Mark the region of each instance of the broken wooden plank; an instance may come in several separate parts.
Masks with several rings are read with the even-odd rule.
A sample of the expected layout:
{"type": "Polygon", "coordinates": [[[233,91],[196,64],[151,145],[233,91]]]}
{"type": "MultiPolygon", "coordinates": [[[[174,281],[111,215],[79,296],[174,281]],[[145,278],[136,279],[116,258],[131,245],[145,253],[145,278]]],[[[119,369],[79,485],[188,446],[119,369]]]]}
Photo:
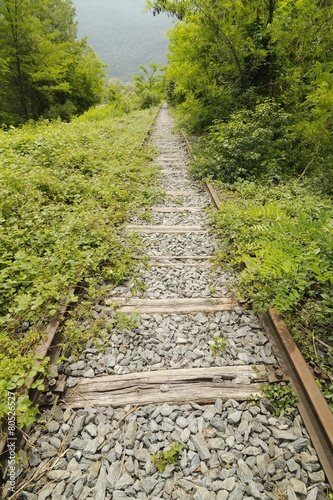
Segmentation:
{"type": "Polygon", "coordinates": [[[166,313],[187,314],[200,312],[205,313],[209,313],[234,310],[239,305],[235,300],[228,298],[194,298],[160,299],[144,299],[134,298],[112,297],[112,300],[107,300],[105,305],[110,305],[119,304],[119,311],[127,313],[132,313],[136,312],[144,314],[162,314],[166,313]]]}
{"type": "Polygon", "coordinates": [[[225,401],[231,399],[238,401],[245,401],[252,400],[256,397],[262,397],[261,384],[240,385],[236,387],[229,386],[225,387],[211,384],[211,386],[205,385],[198,387],[197,384],[192,392],[187,385],[181,386],[179,385],[175,391],[162,392],[159,390],[149,392],[143,391],[139,388],[132,393],[126,394],[122,393],[117,395],[105,393],[90,393],[80,394],[79,391],[66,398],[66,407],[77,408],[84,408],[88,405],[98,407],[106,407],[110,406],[115,407],[124,407],[128,405],[171,404],[187,404],[192,402],[204,404],[214,403],[217,399],[221,399],[225,401]]]}
{"type": "MultiPolygon", "coordinates": [[[[265,365],[236,365],[234,366],[229,366],[202,368],[192,368],[161,370],[140,372],[136,372],[120,375],[108,375],[91,378],[78,378],[78,384],[80,391],[99,392],[125,390],[132,387],[138,387],[161,386],[161,384],[166,384],[170,387],[179,383],[195,383],[212,382],[217,379],[221,381],[233,380],[239,377],[245,377],[251,380],[251,382],[262,382],[267,381],[267,373],[265,365]]],[[[72,389],[66,392],[71,392],[76,390],[72,389]]]]}
{"type": "Polygon", "coordinates": [[[139,232],[150,233],[164,233],[169,234],[178,233],[176,234],[192,233],[201,234],[208,233],[208,229],[204,228],[201,226],[189,226],[175,225],[171,226],[161,225],[139,225],[129,224],[125,226],[127,230],[131,230],[139,232]]]}
{"type": "Polygon", "coordinates": [[[179,404],[192,402],[201,403],[210,403],[219,398],[224,399],[249,400],[256,396],[260,396],[260,383],[267,380],[266,369],[264,365],[243,365],[239,366],[166,370],[147,372],[139,372],[122,375],[109,375],[92,379],[82,378],[78,379],[78,385],[72,389],[67,389],[65,396],[66,405],[76,408],[84,407],[88,404],[95,406],[119,406],[168,403],[179,404]],[[251,380],[250,384],[235,383],[236,377],[245,377],[251,380]]]}

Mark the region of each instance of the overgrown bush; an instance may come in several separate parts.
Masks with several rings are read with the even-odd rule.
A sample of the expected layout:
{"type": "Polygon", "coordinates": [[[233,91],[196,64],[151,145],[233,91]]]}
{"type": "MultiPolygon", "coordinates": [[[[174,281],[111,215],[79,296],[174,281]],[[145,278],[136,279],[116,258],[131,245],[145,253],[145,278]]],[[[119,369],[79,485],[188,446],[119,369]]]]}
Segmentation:
{"type": "Polygon", "coordinates": [[[207,177],[224,180],[226,182],[234,182],[240,179],[253,180],[259,177],[264,177],[268,178],[276,176],[286,171],[290,152],[290,142],[288,138],[288,132],[291,119],[289,115],[281,110],[278,105],[271,101],[266,101],[257,105],[254,110],[243,109],[232,114],[227,122],[217,121],[199,143],[199,157],[194,166],[194,171],[201,177],[207,177]]]}
{"type": "Polygon", "coordinates": [[[139,96],[139,105],[141,109],[147,109],[151,107],[156,106],[161,102],[161,95],[160,93],[148,90],[144,90],[139,96]]]}
{"type": "MultiPolygon", "coordinates": [[[[239,295],[247,299],[255,310],[266,310],[270,305],[286,317],[295,335],[302,344],[306,345],[306,355],[318,358],[316,351],[313,347],[313,338],[317,338],[328,344],[333,342],[331,327],[333,323],[333,208],[331,199],[309,193],[307,189],[295,181],[286,185],[266,187],[253,182],[237,182],[232,185],[219,185],[220,197],[222,201],[220,209],[214,218],[216,232],[220,236],[222,248],[220,258],[238,265],[247,262],[248,267],[242,269],[238,276],[239,295]]],[[[316,360],[321,364],[333,366],[333,351],[331,347],[323,359],[316,360]]]]}
{"type": "MultiPolygon", "coordinates": [[[[214,120],[218,123],[223,123],[222,121],[228,119],[235,105],[235,102],[230,92],[225,89],[221,90],[214,88],[210,88],[205,91],[206,99],[199,100],[191,96],[187,96],[187,99],[182,102],[177,103],[176,112],[179,125],[186,130],[192,133],[202,133],[209,127],[214,120]]],[[[173,99],[177,100],[177,93],[173,99]]],[[[174,104],[172,100],[170,104],[174,104]]]]}
{"type": "MultiPolygon", "coordinates": [[[[333,195],[333,149],[332,136],[326,120],[325,124],[313,119],[309,111],[300,111],[298,115],[293,116],[283,111],[281,107],[270,99],[256,105],[251,109],[242,109],[233,113],[227,121],[216,121],[199,142],[197,148],[198,157],[193,166],[193,171],[200,177],[208,177],[230,183],[242,180],[254,181],[258,178],[267,183],[271,181],[275,182],[292,177],[306,179],[312,190],[318,193],[333,195]]],[[[199,111],[197,119],[201,119],[199,111]]],[[[202,113],[207,109],[203,108],[202,113]]]]}
{"type": "Polygon", "coordinates": [[[162,101],[164,92],[164,78],[163,73],[164,69],[159,63],[149,63],[148,66],[139,65],[139,69],[141,70],[141,74],[134,76],[133,81],[135,89],[138,98],[140,109],[147,109],[158,104],[162,101]]]}

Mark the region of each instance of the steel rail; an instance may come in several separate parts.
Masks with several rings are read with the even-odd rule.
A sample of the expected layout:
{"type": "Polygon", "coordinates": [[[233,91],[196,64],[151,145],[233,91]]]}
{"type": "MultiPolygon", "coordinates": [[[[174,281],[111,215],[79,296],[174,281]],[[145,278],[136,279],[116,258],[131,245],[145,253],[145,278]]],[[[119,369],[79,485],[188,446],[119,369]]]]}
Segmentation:
{"type": "Polygon", "coordinates": [[[298,408],[323,468],[330,486],[333,490],[333,414],[316,382],[314,377],[295,342],[282,317],[273,310],[269,309],[268,313],[264,314],[261,318],[266,331],[271,339],[273,344],[277,345],[276,355],[285,370],[290,377],[292,386],[299,398],[298,404],[298,408]]]}
{"type": "MultiPolygon", "coordinates": [[[[37,365],[40,365],[46,356],[47,356],[54,345],[54,340],[57,334],[60,325],[62,321],[64,316],[67,312],[69,307],[69,297],[76,292],[74,287],[70,287],[57,312],[56,313],[47,325],[45,329],[46,339],[37,346],[35,352],[37,365]]],[[[2,434],[0,440],[0,457],[5,454],[9,437],[8,430],[4,430],[2,434]]],[[[27,393],[31,396],[31,390],[28,389],[27,393]]],[[[33,383],[35,379],[31,379],[29,382],[33,383]]],[[[33,395],[37,391],[32,391],[33,395]]]]}
{"type": "Polygon", "coordinates": [[[147,143],[152,132],[153,128],[155,124],[160,111],[162,108],[164,104],[162,103],[159,107],[150,124],[148,130],[145,135],[141,143],[141,147],[142,147],[147,143]]]}

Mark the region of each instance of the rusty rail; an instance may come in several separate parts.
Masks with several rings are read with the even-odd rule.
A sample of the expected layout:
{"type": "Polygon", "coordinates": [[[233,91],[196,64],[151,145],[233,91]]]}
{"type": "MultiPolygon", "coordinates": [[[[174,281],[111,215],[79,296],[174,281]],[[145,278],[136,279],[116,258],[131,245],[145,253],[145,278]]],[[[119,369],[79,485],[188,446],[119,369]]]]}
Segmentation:
{"type": "Polygon", "coordinates": [[[320,389],[317,385],[314,377],[281,316],[277,314],[274,310],[270,309],[267,313],[262,316],[262,321],[266,331],[276,347],[276,355],[279,361],[290,377],[293,388],[299,397],[298,406],[301,415],[326,475],[328,482],[333,490],[333,414],[328,405],[320,389]]]}
{"type": "MultiPolygon", "coordinates": [[[[47,325],[45,329],[46,338],[42,343],[37,346],[36,351],[37,364],[41,364],[43,359],[53,351],[50,357],[54,363],[55,361],[56,352],[55,349],[55,344],[57,344],[56,338],[58,334],[58,330],[63,318],[67,311],[69,306],[69,297],[75,293],[75,287],[70,287],[67,292],[66,296],[64,299],[57,312],[47,325]]],[[[5,455],[8,441],[8,431],[4,430],[0,437],[0,456],[5,455]]],[[[31,390],[30,396],[33,395],[32,401],[35,403],[37,394],[37,390],[31,390]]],[[[34,379],[30,381],[33,383],[34,379]]]]}

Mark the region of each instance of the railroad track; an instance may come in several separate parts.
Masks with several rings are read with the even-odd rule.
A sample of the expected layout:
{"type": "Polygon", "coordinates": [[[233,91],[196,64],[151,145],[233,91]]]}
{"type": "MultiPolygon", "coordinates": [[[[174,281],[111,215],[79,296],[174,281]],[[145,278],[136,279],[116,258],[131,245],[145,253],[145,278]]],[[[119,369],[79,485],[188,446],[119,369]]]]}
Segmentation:
{"type": "Polygon", "coordinates": [[[206,208],[219,202],[210,185],[205,188],[193,181],[186,172],[190,154],[182,137],[171,133],[172,120],[167,109],[162,107],[149,139],[159,151],[155,161],[161,166],[160,182],[167,196],[151,210],[151,221],[132,218],[124,230],[140,234],[144,248],[142,255],[148,257],[149,267],[140,266],[139,278],[114,289],[106,300],[96,308],[96,318],[112,318],[115,311],[133,314],[139,318],[136,326],[126,330],[111,329],[107,343],[100,350],[90,341],[79,360],[70,359],[64,364],[58,380],[45,396],[42,422],[31,429],[24,448],[16,492],[11,498],[46,499],[68,498],[83,499],[233,499],[258,498],[285,499],[304,498],[311,500],[328,498],[329,488],[333,486],[332,415],[306,367],[299,367],[297,348],[290,339],[280,318],[272,311],[261,320],[246,311],[230,295],[228,283],[232,278],[225,269],[214,269],[211,260],[217,245],[209,231],[206,208]],[[275,417],[271,404],[262,396],[262,383],[286,384],[290,382],[300,395],[299,408],[290,415],[275,417]],[[307,393],[302,382],[304,378],[313,392],[307,393]]]}

